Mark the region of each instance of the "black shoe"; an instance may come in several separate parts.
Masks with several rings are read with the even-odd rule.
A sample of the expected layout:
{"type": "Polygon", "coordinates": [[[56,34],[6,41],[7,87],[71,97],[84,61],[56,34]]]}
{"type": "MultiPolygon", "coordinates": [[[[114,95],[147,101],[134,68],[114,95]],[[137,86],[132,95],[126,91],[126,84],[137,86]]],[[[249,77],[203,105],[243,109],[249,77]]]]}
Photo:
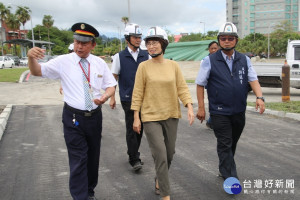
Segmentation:
{"type": "Polygon", "coordinates": [[[144,162],[140,160],[141,165],[144,165],[144,162]]]}
{"type": "Polygon", "coordinates": [[[93,195],[91,196],[90,197],[89,195],[88,200],[97,200],[95,196],[93,195]]]}
{"type": "Polygon", "coordinates": [[[223,178],[225,181],[225,178],[219,171],[218,176],[218,177],[223,178]]]}
{"type": "Polygon", "coordinates": [[[138,161],[132,166],[135,171],[140,171],[138,170],[142,169],[142,165],[140,161],[138,161]]]}

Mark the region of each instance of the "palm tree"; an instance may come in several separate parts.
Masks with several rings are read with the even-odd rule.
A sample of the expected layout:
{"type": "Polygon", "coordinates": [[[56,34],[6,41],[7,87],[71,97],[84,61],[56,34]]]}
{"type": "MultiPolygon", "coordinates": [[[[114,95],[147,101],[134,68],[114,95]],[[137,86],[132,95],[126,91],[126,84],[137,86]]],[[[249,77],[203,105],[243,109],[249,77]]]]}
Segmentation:
{"type": "Polygon", "coordinates": [[[5,21],[6,24],[8,28],[9,28],[14,31],[19,30],[21,23],[18,18],[17,15],[10,13],[9,15],[8,13],[7,19],[5,21]]]}
{"type": "Polygon", "coordinates": [[[0,13],[1,27],[3,27],[2,24],[3,26],[3,22],[5,22],[7,18],[10,13],[10,8],[11,8],[10,6],[6,7],[3,3],[0,2],[0,13]]]}
{"type": "Polygon", "coordinates": [[[122,17],[121,21],[125,24],[125,28],[128,22],[129,22],[129,18],[127,17],[122,17]]]}
{"type": "Polygon", "coordinates": [[[49,32],[50,28],[53,26],[54,22],[54,20],[53,20],[51,15],[44,15],[43,22],[42,20],[43,26],[45,26],[48,30],[48,35],[49,49],[50,55],[51,53],[50,39],[49,32]]]}
{"type": "MultiPolygon", "coordinates": [[[[21,24],[17,16],[17,15],[10,13],[7,17],[7,18],[5,22],[8,28],[9,28],[14,31],[19,30],[21,24]]],[[[14,45],[15,55],[16,53],[16,45],[14,45]]]]}
{"type": "Polygon", "coordinates": [[[16,14],[19,20],[22,24],[23,26],[23,30],[25,30],[24,25],[25,27],[25,23],[29,20],[30,20],[31,17],[29,13],[32,11],[27,7],[26,6],[24,7],[18,6],[18,9],[16,10],[16,14]]]}

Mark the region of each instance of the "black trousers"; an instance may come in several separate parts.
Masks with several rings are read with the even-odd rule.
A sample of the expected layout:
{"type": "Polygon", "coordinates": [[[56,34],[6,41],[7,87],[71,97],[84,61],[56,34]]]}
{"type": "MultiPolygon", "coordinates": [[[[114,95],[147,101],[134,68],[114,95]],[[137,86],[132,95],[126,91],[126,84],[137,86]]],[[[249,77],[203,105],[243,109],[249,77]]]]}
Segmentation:
{"type": "Polygon", "coordinates": [[[233,115],[211,115],[214,132],[217,139],[217,151],[219,159],[219,170],[223,177],[225,179],[229,177],[234,177],[238,178],[234,157],[238,141],[241,135],[245,125],[245,112],[244,112],[233,115]]]}
{"type": "Polygon", "coordinates": [[[102,127],[102,114],[101,109],[97,112],[92,114],[92,116],[85,116],[75,113],[70,110],[65,106],[63,110],[63,114],[62,119],[64,131],[64,136],[68,152],[70,172],[69,186],[70,192],[74,200],[87,200],[89,195],[94,195],[94,189],[98,182],[98,174],[100,154],[101,141],[102,127]],[[72,122],[75,117],[77,125],[72,122]]]}
{"type": "Polygon", "coordinates": [[[125,115],[126,129],[126,138],[127,146],[128,150],[127,153],[129,156],[129,162],[132,166],[138,161],[140,161],[140,155],[139,148],[140,146],[143,133],[143,125],[140,126],[142,126],[140,134],[137,133],[133,131],[134,113],[134,111],[130,109],[131,105],[131,102],[121,101],[122,107],[124,111],[125,115]]]}

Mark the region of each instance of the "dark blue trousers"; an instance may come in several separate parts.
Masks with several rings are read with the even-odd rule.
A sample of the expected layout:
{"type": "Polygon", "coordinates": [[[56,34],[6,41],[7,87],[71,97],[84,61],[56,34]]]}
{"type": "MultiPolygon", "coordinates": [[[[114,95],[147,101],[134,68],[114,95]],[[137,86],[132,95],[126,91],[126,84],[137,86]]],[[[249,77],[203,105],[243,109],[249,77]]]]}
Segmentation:
{"type": "Polygon", "coordinates": [[[126,129],[126,138],[127,146],[128,150],[127,153],[129,156],[129,162],[132,166],[138,161],[140,161],[140,155],[139,148],[140,146],[143,133],[143,125],[142,125],[140,134],[136,133],[133,129],[134,115],[134,111],[130,109],[131,105],[131,102],[121,101],[122,107],[124,111],[125,115],[126,129]]]}
{"type": "Polygon", "coordinates": [[[233,115],[211,115],[211,118],[215,135],[217,139],[217,151],[219,159],[219,170],[224,179],[230,177],[234,177],[238,178],[234,157],[238,141],[241,135],[245,125],[245,112],[244,112],[233,115]]]}
{"type": "Polygon", "coordinates": [[[92,114],[92,116],[85,116],[78,114],[74,113],[65,106],[63,110],[63,114],[62,118],[64,130],[64,136],[68,152],[70,172],[69,186],[70,192],[74,200],[87,200],[89,195],[94,195],[94,189],[98,182],[98,174],[100,154],[101,141],[102,125],[102,114],[101,109],[97,112],[92,114]],[[73,123],[74,115],[75,114],[75,118],[78,123],[77,125],[73,123]]]}

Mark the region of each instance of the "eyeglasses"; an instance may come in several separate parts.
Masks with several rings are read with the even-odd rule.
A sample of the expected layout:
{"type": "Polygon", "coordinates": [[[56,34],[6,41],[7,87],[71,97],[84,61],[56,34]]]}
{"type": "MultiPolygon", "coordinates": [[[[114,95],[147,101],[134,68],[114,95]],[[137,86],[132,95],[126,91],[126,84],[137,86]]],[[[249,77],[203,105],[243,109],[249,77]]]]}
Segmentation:
{"type": "Polygon", "coordinates": [[[146,43],[146,47],[150,47],[151,45],[154,46],[158,46],[159,42],[160,41],[151,41],[153,42],[148,42],[146,43]]]}
{"type": "Polygon", "coordinates": [[[226,41],[226,40],[230,41],[234,41],[235,37],[220,37],[219,39],[222,41],[226,41]]]}

